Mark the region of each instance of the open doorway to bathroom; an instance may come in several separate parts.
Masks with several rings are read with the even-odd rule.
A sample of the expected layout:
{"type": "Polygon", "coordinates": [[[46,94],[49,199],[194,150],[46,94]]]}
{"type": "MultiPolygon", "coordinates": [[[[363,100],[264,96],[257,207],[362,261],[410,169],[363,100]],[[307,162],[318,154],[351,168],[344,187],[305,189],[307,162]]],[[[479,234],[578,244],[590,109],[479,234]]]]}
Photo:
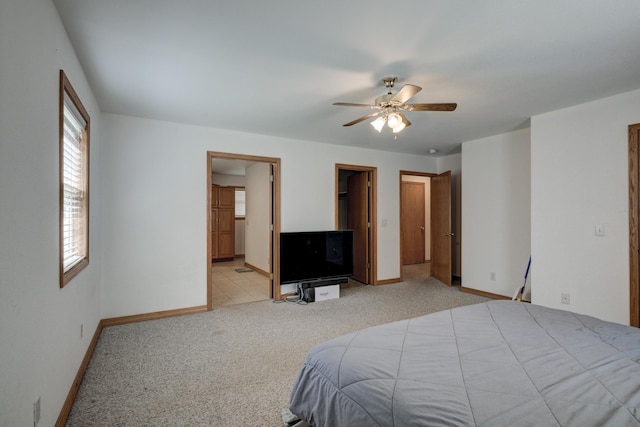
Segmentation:
{"type": "Polygon", "coordinates": [[[279,280],[280,187],[280,159],[267,157],[207,151],[207,260],[207,309],[227,305],[266,299],[281,299],[279,280]],[[244,215],[240,215],[239,202],[240,197],[244,197],[244,215]]]}

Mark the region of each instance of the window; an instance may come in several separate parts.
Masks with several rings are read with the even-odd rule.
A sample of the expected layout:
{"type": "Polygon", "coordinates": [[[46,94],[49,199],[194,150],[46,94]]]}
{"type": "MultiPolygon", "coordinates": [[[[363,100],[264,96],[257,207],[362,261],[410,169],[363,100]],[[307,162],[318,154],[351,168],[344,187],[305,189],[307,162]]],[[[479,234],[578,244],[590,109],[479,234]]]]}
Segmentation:
{"type": "Polygon", "coordinates": [[[245,188],[241,187],[236,187],[235,192],[235,218],[245,218],[245,188]]]}
{"type": "Polygon", "coordinates": [[[89,264],[89,147],[90,119],[88,114],[63,71],[60,69],[60,111],[59,115],[60,185],[60,287],[64,286],[89,264]]]}

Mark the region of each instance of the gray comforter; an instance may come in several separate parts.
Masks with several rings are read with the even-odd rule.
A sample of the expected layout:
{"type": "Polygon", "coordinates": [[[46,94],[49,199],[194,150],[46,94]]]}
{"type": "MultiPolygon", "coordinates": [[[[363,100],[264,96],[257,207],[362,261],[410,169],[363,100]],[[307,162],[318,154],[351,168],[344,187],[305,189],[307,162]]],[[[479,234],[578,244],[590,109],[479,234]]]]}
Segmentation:
{"type": "Polygon", "coordinates": [[[524,303],[508,301],[492,301],[365,329],[321,343],[310,351],[294,385],[290,407],[292,412],[315,426],[581,426],[640,426],[640,330],[586,316],[524,303]]]}

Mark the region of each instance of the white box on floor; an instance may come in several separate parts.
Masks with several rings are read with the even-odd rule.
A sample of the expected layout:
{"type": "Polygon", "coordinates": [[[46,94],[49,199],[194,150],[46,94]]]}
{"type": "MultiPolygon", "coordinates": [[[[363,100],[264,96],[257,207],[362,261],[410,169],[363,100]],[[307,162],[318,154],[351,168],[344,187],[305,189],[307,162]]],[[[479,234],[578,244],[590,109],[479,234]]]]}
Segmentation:
{"type": "Polygon", "coordinates": [[[340,284],[334,285],[322,286],[314,288],[315,294],[315,301],[321,301],[331,299],[339,298],[340,290],[340,284]]]}

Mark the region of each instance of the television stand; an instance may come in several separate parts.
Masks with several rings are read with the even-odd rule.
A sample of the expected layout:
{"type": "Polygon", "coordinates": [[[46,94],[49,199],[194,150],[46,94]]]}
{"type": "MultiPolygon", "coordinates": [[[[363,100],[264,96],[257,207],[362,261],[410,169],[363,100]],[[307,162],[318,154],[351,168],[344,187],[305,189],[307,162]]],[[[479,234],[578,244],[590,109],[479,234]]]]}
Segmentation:
{"type": "Polygon", "coordinates": [[[313,302],[317,300],[321,300],[335,298],[339,297],[339,284],[348,282],[348,276],[340,277],[324,278],[299,282],[296,286],[298,297],[305,302],[313,302]],[[320,287],[331,287],[331,289],[327,288],[324,293],[320,293],[316,294],[316,288],[320,287]],[[337,291],[337,297],[332,295],[337,291]]]}

